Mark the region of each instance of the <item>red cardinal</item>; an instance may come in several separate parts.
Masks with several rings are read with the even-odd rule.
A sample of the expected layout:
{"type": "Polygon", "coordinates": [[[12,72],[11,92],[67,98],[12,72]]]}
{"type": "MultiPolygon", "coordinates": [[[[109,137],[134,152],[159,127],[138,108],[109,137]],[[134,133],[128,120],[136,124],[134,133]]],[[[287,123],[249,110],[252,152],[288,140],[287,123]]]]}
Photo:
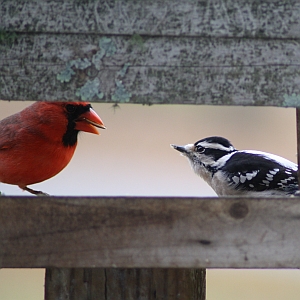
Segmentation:
{"type": "Polygon", "coordinates": [[[99,134],[97,127],[105,129],[103,122],[93,109],[89,103],[83,102],[36,102],[20,112],[6,118],[0,121],[0,182],[17,185],[22,189],[37,195],[44,193],[33,190],[27,187],[27,185],[38,183],[48,179],[54,176],[64,169],[71,159],[76,148],[78,132],[83,131],[95,134],[99,134]]]}

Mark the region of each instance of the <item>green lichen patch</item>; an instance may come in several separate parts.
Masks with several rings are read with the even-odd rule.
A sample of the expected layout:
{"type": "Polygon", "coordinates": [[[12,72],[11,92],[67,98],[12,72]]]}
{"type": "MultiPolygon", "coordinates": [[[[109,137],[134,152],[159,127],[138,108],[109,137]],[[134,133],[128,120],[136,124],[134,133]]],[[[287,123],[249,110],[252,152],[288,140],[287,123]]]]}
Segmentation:
{"type": "Polygon", "coordinates": [[[83,70],[89,67],[92,63],[86,58],[83,59],[79,58],[80,59],[72,60],[68,63],[71,67],[75,67],[77,69],[83,70]]]}
{"type": "Polygon", "coordinates": [[[145,49],[143,37],[137,34],[133,34],[130,39],[130,43],[132,46],[136,46],[142,50],[144,50],[145,49]]]}
{"type": "Polygon", "coordinates": [[[101,91],[100,88],[100,82],[98,78],[93,79],[95,80],[88,80],[81,88],[77,89],[76,94],[76,96],[80,97],[81,100],[86,101],[91,101],[95,96],[101,99],[105,96],[104,95],[101,91]]]}
{"type": "Polygon", "coordinates": [[[105,49],[101,48],[100,49],[94,56],[93,54],[92,61],[92,62],[97,70],[100,70],[102,59],[105,55],[106,53],[105,49]]]}
{"type": "Polygon", "coordinates": [[[109,57],[115,54],[117,50],[115,43],[109,38],[105,37],[102,37],[99,42],[99,46],[100,48],[105,50],[105,54],[108,58],[109,57]]]}
{"type": "Polygon", "coordinates": [[[283,97],[284,97],[284,100],[282,105],[285,107],[300,107],[300,95],[294,93],[290,95],[285,94],[283,97]]]}
{"type": "Polygon", "coordinates": [[[75,71],[69,66],[67,66],[61,73],[57,74],[57,80],[58,80],[63,83],[65,82],[69,82],[71,79],[72,75],[75,75],[75,71]]]}
{"type": "MultiPolygon", "coordinates": [[[[111,38],[103,37],[99,39],[99,49],[90,59],[86,58],[82,58],[74,59],[68,62],[67,63],[65,68],[62,72],[57,75],[57,80],[63,83],[71,80],[73,76],[81,72],[77,70],[85,70],[84,72],[85,76],[83,77],[84,81],[82,86],[76,90],[76,96],[80,98],[81,100],[86,101],[86,100],[90,101],[94,98],[103,99],[104,95],[100,88],[101,83],[98,77],[95,78],[101,70],[104,58],[112,56],[116,53],[117,49],[114,42],[111,38]],[[90,69],[96,72],[89,72],[90,69]]],[[[122,66],[120,70],[116,71],[114,75],[115,81],[115,89],[113,94],[111,98],[114,102],[119,103],[129,102],[132,94],[128,92],[120,79],[124,78],[131,64],[128,62],[122,66]]],[[[78,80],[76,83],[78,84],[78,80]]]]}
{"type": "Polygon", "coordinates": [[[83,70],[87,68],[92,65],[90,61],[86,58],[82,59],[79,58],[79,59],[69,61],[68,63],[67,61],[66,67],[61,73],[57,74],[57,80],[58,80],[63,83],[65,82],[69,82],[71,80],[72,76],[76,74],[76,73],[73,69],[73,68],[81,70],[83,70]]]}
{"type": "Polygon", "coordinates": [[[3,30],[0,29],[0,44],[5,45],[9,45],[9,46],[13,44],[16,40],[17,38],[17,34],[14,32],[7,31],[3,30]]]}

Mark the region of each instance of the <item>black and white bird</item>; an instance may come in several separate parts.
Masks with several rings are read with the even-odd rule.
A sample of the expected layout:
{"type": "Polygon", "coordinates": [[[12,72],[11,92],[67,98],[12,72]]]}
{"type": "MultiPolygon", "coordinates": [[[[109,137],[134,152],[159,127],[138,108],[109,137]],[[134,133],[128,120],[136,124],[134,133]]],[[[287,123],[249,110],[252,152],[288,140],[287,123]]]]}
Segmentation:
{"type": "Polygon", "coordinates": [[[187,157],[194,172],[202,178],[211,186],[218,196],[266,196],[264,197],[292,195],[298,191],[298,183],[297,174],[298,166],[294,163],[286,159],[276,155],[260,151],[238,150],[226,139],[222,137],[214,136],[202,139],[193,144],[188,144],[184,146],[170,145],[176,150],[182,153],[182,155],[187,157]]]}

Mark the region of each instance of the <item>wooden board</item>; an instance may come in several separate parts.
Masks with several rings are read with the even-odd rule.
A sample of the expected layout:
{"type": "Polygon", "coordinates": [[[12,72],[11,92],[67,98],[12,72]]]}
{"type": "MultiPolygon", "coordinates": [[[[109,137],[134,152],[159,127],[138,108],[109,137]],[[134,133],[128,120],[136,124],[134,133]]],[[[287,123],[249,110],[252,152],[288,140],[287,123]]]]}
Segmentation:
{"type": "Polygon", "coordinates": [[[9,100],[85,100],[96,102],[159,104],[194,104],[241,105],[300,106],[300,49],[299,44],[300,4],[296,1],[260,1],[256,0],[232,1],[220,0],[184,3],[178,0],[169,2],[153,1],[45,1],[19,1],[9,0],[0,4],[2,11],[0,23],[0,99],[9,100]]]}
{"type": "Polygon", "coordinates": [[[134,1],[130,0],[89,0],[85,1],[67,0],[63,1],[47,0],[5,0],[0,5],[1,11],[0,28],[12,31],[31,32],[71,33],[125,34],[190,36],[236,37],[287,38],[300,38],[300,3],[295,0],[242,0],[238,1],[234,0],[192,0],[188,1],[174,0],[165,1],[155,0],[134,1]]]}
{"type": "Polygon", "coordinates": [[[298,198],[257,199],[219,198],[91,198],[65,198],[1,197],[0,202],[0,257],[1,267],[68,267],[79,268],[83,267],[120,268],[234,268],[297,268],[300,264],[299,248],[300,244],[300,202],[298,198]]]}
{"type": "Polygon", "coordinates": [[[137,45],[134,37],[113,37],[108,40],[115,48],[114,54],[97,59],[98,55],[102,55],[99,43],[108,39],[89,35],[61,35],[57,36],[39,35],[18,35],[18,44],[10,46],[2,46],[1,52],[4,59],[0,61],[0,99],[36,100],[79,99],[93,101],[104,101],[121,103],[170,104],[274,105],[283,106],[295,106],[300,100],[300,71],[298,65],[300,61],[300,46],[298,41],[237,40],[197,38],[153,38],[142,38],[137,45]]]}

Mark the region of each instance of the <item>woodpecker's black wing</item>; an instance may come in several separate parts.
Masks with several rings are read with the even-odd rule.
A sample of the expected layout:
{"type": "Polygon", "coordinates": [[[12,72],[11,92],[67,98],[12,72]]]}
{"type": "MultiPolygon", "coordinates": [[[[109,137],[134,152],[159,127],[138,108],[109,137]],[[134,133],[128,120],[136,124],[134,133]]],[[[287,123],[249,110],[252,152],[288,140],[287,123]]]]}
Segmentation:
{"type": "Polygon", "coordinates": [[[277,190],[292,194],[298,190],[297,165],[287,160],[275,155],[257,151],[237,151],[227,160],[225,165],[220,169],[226,173],[228,182],[230,185],[239,190],[258,191],[277,190]]]}

